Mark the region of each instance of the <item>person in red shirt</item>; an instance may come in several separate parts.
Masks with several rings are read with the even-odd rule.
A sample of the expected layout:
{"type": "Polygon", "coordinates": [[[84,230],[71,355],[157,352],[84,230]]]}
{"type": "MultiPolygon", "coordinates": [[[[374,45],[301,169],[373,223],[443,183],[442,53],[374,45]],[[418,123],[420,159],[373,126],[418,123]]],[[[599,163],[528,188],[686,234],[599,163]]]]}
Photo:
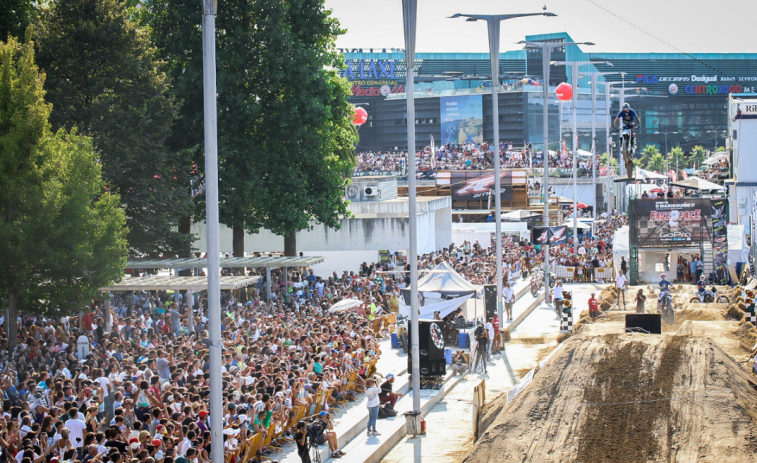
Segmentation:
{"type": "Polygon", "coordinates": [[[596,298],[595,297],[595,293],[593,292],[592,291],[590,299],[588,300],[589,310],[589,314],[593,322],[597,320],[596,319],[598,315],[598,302],[596,298]]]}
{"type": "MultiPolygon", "coordinates": [[[[82,322],[84,327],[86,331],[91,332],[93,329],[93,313],[91,312],[87,312],[82,318],[82,322]]],[[[89,310],[89,308],[86,309],[89,310]]]]}
{"type": "Polygon", "coordinates": [[[500,321],[497,314],[494,314],[493,321],[492,319],[492,324],[494,332],[494,336],[492,348],[492,352],[499,352],[501,347],[500,321]]]}

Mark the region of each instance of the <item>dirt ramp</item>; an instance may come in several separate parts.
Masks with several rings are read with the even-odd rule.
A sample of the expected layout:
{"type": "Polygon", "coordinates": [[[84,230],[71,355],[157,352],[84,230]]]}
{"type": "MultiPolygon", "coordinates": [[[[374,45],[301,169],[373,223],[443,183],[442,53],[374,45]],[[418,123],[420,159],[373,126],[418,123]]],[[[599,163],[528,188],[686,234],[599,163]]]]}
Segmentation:
{"type": "Polygon", "coordinates": [[[505,408],[463,461],[471,463],[498,461],[558,462],[576,461],[593,463],[666,461],[697,462],[757,461],[757,392],[749,374],[709,338],[686,336],[653,336],[637,334],[623,335],[608,334],[600,336],[575,336],[565,341],[562,347],[522,393],[505,408]]]}

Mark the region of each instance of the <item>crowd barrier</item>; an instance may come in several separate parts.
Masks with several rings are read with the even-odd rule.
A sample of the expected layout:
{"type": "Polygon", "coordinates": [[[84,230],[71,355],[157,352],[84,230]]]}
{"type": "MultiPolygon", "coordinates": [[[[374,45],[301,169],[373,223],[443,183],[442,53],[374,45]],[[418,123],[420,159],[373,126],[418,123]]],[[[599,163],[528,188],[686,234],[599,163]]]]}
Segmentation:
{"type": "Polygon", "coordinates": [[[554,272],[558,278],[562,279],[568,282],[608,281],[614,281],[613,268],[611,267],[595,268],[588,269],[581,267],[576,267],[556,266],[554,272]]]}

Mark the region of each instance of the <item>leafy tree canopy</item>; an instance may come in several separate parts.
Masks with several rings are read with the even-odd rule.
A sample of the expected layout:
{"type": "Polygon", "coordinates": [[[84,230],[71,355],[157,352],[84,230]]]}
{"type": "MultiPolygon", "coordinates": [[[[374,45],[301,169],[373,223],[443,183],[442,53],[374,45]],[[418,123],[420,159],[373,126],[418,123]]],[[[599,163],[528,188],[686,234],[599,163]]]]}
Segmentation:
{"type": "Polygon", "coordinates": [[[9,340],[14,343],[16,313],[19,308],[36,313],[57,313],[79,308],[94,296],[98,287],[120,279],[127,259],[125,213],[120,207],[118,195],[108,192],[90,138],[61,130],[52,134],[48,120],[52,106],[44,101],[44,75],[40,75],[34,61],[33,42],[22,45],[11,38],[8,43],[0,43],[0,252],[4,262],[0,269],[0,295],[5,296],[10,312],[9,340]]]}
{"type": "MultiPolygon", "coordinates": [[[[128,16],[126,4],[118,0],[58,0],[43,12],[41,21],[35,31],[38,48],[38,64],[47,76],[45,88],[53,109],[50,118],[53,129],[77,127],[80,133],[91,137],[102,163],[104,177],[120,195],[125,207],[130,229],[128,238],[131,255],[185,255],[189,249],[189,237],[181,234],[175,229],[180,218],[188,214],[191,203],[188,174],[191,166],[183,152],[166,148],[166,142],[177,114],[178,105],[148,37],[128,16]]],[[[200,100],[202,95],[186,95],[200,100]]]]}

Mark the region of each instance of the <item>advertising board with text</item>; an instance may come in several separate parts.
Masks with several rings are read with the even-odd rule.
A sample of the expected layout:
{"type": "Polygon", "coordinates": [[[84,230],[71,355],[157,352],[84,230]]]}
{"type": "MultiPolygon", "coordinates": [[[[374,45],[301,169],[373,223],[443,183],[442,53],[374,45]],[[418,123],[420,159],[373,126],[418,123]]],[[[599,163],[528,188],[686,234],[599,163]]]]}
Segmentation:
{"type": "Polygon", "coordinates": [[[711,241],[709,230],[711,226],[711,207],[709,199],[685,199],[635,200],[631,201],[631,226],[635,231],[637,247],[678,247],[699,246],[701,242],[711,241]]]}
{"type": "MultiPolygon", "coordinates": [[[[451,171],[450,176],[450,184],[452,201],[474,201],[487,200],[491,191],[494,187],[495,180],[493,171],[451,171]]],[[[502,200],[508,200],[512,199],[512,173],[509,171],[500,171],[500,196],[502,200]]]]}

